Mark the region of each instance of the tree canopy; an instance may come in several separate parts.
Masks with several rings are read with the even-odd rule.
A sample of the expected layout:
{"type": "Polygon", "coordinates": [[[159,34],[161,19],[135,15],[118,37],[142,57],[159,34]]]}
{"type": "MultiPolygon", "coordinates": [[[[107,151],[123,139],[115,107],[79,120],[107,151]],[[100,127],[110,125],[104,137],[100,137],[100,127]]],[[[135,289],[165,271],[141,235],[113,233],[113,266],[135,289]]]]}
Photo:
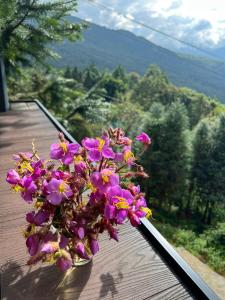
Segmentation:
{"type": "Polygon", "coordinates": [[[56,53],[49,47],[52,42],[57,42],[66,39],[74,41],[81,37],[81,32],[85,25],[72,23],[66,18],[71,12],[76,10],[77,2],[76,0],[65,0],[45,1],[45,2],[38,0],[8,0],[6,1],[0,1],[0,56],[2,56],[5,62],[7,73],[21,65],[30,65],[38,63],[45,64],[47,57],[56,57],[56,53]]]}

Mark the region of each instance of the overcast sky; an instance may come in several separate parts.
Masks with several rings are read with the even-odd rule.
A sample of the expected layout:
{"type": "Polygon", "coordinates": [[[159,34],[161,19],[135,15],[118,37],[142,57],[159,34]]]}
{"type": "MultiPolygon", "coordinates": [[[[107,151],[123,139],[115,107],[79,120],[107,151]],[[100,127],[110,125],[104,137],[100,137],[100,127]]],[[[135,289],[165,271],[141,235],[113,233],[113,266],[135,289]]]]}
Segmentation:
{"type": "MultiPolygon", "coordinates": [[[[97,1],[117,10],[149,25],[172,35],[203,47],[216,47],[225,45],[225,0],[97,0],[97,1]]],[[[164,46],[173,46],[180,47],[181,45],[165,38],[147,29],[143,28],[124,18],[116,13],[106,11],[98,7],[94,7],[89,4],[87,0],[78,0],[78,12],[76,16],[113,29],[124,29],[132,31],[136,34],[141,35],[158,44],[164,46]]]]}

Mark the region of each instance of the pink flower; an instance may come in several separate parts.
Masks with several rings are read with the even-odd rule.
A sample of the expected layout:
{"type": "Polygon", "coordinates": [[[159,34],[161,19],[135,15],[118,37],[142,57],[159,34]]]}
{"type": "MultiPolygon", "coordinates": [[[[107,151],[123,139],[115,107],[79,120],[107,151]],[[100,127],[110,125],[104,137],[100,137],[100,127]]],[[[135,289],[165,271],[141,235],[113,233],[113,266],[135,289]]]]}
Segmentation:
{"type": "Polygon", "coordinates": [[[57,242],[50,241],[46,243],[45,243],[41,246],[41,250],[40,251],[47,254],[54,253],[59,249],[59,246],[57,242]]]}
{"type": "Polygon", "coordinates": [[[14,169],[10,169],[7,173],[7,176],[6,181],[10,184],[18,184],[20,180],[20,176],[19,175],[14,169]]]}
{"type": "Polygon", "coordinates": [[[105,206],[104,215],[106,219],[116,219],[117,223],[120,224],[127,218],[128,212],[133,201],[133,197],[129,191],[125,189],[122,189],[119,185],[112,187],[107,191],[107,194],[108,202],[105,206]]]}
{"type": "Polygon", "coordinates": [[[33,180],[31,176],[24,176],[21,183],[22,188],[21,189],[21,195],[24,200],[29,203],[32,202],[33,199],[32,198],[34,193],[37,189],[37,187],[33,180]]]}
{"type": "Polygon", "coordinates": [[[142,197],[140,197],[135,203],[129,211],[129,218],[132,225],[133,226],[137,227],[140,223],[140,218],[142,218],[146,216],[147,218],[151,216],[151,210],[147,207],[146,200],[142,197]]]}
{"type": "Polygon", "coordinates": [[[95,239],[91,239],[90,244],[90,248],[93,255],[95,255],[99,250],[99,244],[97,240],[95,239]]]}
{"type": "Polygon", "coordinates": [[[145,133],[143,132],[135,138],[137,139],[135,140],[139,141],[145,145],[147,145],[151,144],[151,138],[145,133]]]}
{"type": "Polygon", "coordinates": [[[51,147],[50,155],[51,159],[61,159],[64,164],[68,165],[73,162],[74,155],[77,153],[80,147],[79,144],[74,143],[62,142],[58,144],[52,144],[51,147]]]}
{"type": "Polygon", "coordinates": [[[46,172],[45,168],[44,170],[43,161],[41,160],[36,161],[38,162],[31,163],[31,168],[33,169],[32,172],[32,176],[33,180],[34,180],[41,177],[42,176],[44,176],[46,172]]]}
{"type": "Polygon", "coordinates": [[[135,157],[132,151],[131,150],[130,146],[125,146],[123,150],[124,150],[123,155],[125,162],[130,166],[132,165],[135,160],[135,157]]]}
{"type": "Polygon", "coordinates": [[[59,245],[60,248],[64,248],[68,245],[69,241],[69,238],[68,238],[63,235],[61,235],[59,245]]]}
{"type": "Polygon", "coordinates": [[[40,236],[38,234],[34,234],[30,236],[29,236],[26,241],[26,245],[28,249],[29,254],[32,256],[33,256],[38,252],[40,241],[40,236]]]}
{"type": "Polygon", "coordinates": [[[94,138],[87,138],[83,139],[82,144],[87,151],[88,149],[88,159],[91,161],[97,161],[101,160],[102,157],[109,159],[113,159],[115,158],[115,154],[112,149],[113,148],[109,147],[109,139],[105,137],[103,138],[92,139],[94,138]]]}
{"type": "Polygon", "coordinates": [[[75,235],[80,239],[83,239],[85,235],[85,231],[84,226],[86,224],[82,224],[74,221],[71,221],[70,224],[70,228],[75,235]]]}
{"type": "Polygon", "coordinates": [[[74,162],[74,166],[76,173],[81,174],[83,174],[86,169],[87,169],[87,165],[84,161],[81,155],[79,155],[75,157],[74,162]]]}
{"type": "Polygon", "coordinates": [[[86,259],[90,259],[90,258],[87,254],[83,243],[82,242],[78,242],[75,247],[74,249],[75,251],[81,258],[86,259]]]}
{"type": "Polygon", "coordinates": [[[110,226],[108,229],[108,234],[109,232],[110,238],[111,238],[118,242],[119,241],[118,236],[118,229],[113,227],[114,226],[110,226]]]}
{"type": "Polygon", "coordinates": [[[101,193],[105,193],[109,187],[111,187],[119,184],[119,177],[117,173],[116,175],[112,169],[104,169],[100,172],[95,172],[92,174],[90,179],[93,186],[97,188],[101,193]]]}
{"type": "Polygon", "coordinates": [[[38,226],[42,225],[44,222],[48,221],[50,213],[47,211],[42,210],[38,211],[35,215],[35,212],[33,211],[29,213],[26,214],[26,218],[27,222],[32,223],[30,224],[34,224],[38,226]]]}
{"type": "Polygon", "coordinates": [[[56,264],[60,269],[60,270],[64,272],[70,268],[72,267],[72,260],[70,255],[67,251],[63,250],[61,250],[61,255],[58,259],[56,263],[56,264]]]}
{"type": "Polygon", "coordinates": [[[55,205],[59,205],[62,201],[63,199],[71,197],[73,194],[72,190],[71,189],[68,184],[67,184],[62,180],[61,179],[59,180],[55,178],[52,178],[48,184],[47,186],[48,196],[47,194],[47,199],[51,204],[55,205]]]}

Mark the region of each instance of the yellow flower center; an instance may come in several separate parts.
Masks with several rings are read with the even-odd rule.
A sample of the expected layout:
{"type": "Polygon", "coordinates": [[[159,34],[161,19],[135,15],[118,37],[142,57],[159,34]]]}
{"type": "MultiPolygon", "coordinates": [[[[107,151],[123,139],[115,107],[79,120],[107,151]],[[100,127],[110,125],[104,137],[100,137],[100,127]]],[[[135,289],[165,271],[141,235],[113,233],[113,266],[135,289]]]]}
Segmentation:
{"type": "Polygon", "coordinates": [[[124,155],[124,159],[127,163],[130,158],[134,159],[135,158],[133,153],[129,150],[125,152],[124,155]]]}
{"type": "Polygon", "coordinates": [[[98,150],[101,151],[102,151],[103,148],[105,144],[105,140],[98,138],[96,139],[99,141],[98,150]]]}
{"type": "Polygon", "coordinates": [[[65,190],[65,185],[63,181],[62,184],[61,182],[58,189],[60,193],[63,193],[65,190]]]}
{"type": "Polygon", "coordinates": [[[22,170],[26,169],[27,170],[31,172],[32,174],[34,170],[31,166],[29,162],[25,161],[23,161],[21,165],[20,165],[22,170]]]}
{"type": "Polygon", "coordinates": [[[65,142],[61,142],[63,143],[60,143],[60,147],[62,148],[64,153],[68,152],[67,151],[67,146],[65,142]]]}
{"type": "Polygon", "coordinates": [[[104,184],[109,182],[109,176],[113,173],[111,171],[107,170],[103,172],[101,176],[103,181],[103,185],[104,184]]]}
{"type": "Polygon", "coordinates": [[[90,183],[86,183],[88,184],[86,185],[89,190],[90,188],[93,193],[97,191],[97,189],[93,186],[91,182],[88,182],[90,183]]]}
{"type": "Polygon", "coordinates": [[[12,188],[15,192],[23,192],[26,190],[24,188],[17,184],[12,188]]]}
{"type": "Polygon", "coordinates": [[[126,199],[122,197],[117,196],[114,198],[116,198],[120,201],[115,204],[115,205],[117,209],[127,209],[129,208],[129,204],[127,203],[126,199]]]}
{"type": "Polygon", "coordinates": [[[43,206],[44,204],[44,202],[42,201],[36,201],[36,204],[35,202],[34,207],[38,209],[39,208],[43,206]]]}
{"type": "Polygon", "coordinates": [[[141,210],[146,213],[146,218],[150,218],[152,216],[152,212],[151,209],[150,209],[147,207],[142,207],[141,210]]]}
{"type": "Polygon", "coordinates": [[[83,161],[83,159],[81,155],[77,155],[79,156],[74,157],[74,161],[75,163],[79,163],[79,162],[83,161]]]}

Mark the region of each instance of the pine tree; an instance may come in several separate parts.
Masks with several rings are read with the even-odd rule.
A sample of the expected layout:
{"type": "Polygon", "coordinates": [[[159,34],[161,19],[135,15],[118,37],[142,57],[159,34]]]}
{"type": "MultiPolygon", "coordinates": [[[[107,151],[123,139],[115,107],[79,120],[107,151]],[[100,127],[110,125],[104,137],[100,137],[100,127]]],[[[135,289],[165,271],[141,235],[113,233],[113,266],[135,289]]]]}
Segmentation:
{"type": "Polygon", "coordinates": [[[36,0],[10,0],[8,1],[0,1],[0,56],[2,56],[5,62],[7,74],[11,70],[15,70],[20,64],[27,65],[31,65],[37,63],[46,64],[46,58],[51,57],[55,58],[57,56],[49,46],[52,42],[61,41],[65,39],[72,41],[76,40],[80,37],[82,29],[86,26],[83,24],[76,24],[72,23],[65,17],[76,10],[77,2],[76,0],[67,1],[67,0],[44,1],[36,0]]]}
{"type": "Polygon", "coordinates": [[[147,193],[151,196],[155,198],[159,201],[158,203],[163,205],[170,209],[173,203],[174,204],[182,208],[184,195],[186,189],[188,166],[188,142],[187,137],[188,121],[185,109],[183,105],[177,103],[173,103],[167,112],[160,118],[158,118],[159,114],[163,112],[162,107],[157,108],[155,107],[153,111],[158,116],[151,120],[148,126],[148,132],[152,138],[153,143],[145,155],[144,160],[144,164],[147,168],[150,175],[149,187],[147,193]]]}
{"type": "Polygon", "coordinates": [[[207,218],[206,220],[207,224],[211,224],[213,216],[215,214],[215,210],[220,209],[225,209],[225,203],[224,201],[225,197],[225,115],[221,115],[219,118],[217,123],[213,132],[212,141],[212,153],[210,166],[211,164],[210,173],[212,179],[210,187],[211,191],[211,195],[207,218]]]}
{"type": "Polygon", "coordinates": [[[196,199],[195,203],[197,212],[202,213],[202,221],[206,222],[207,217],[210,205],[211,196],[213,195],[212,186],[213,181],[212,172],[212,136],[211,129],[206,121],[201,121],[196,130],[193,142],[193,158],[191,172],[191,187],[189,197],[193,197],[193,188],[196,194],[196,199]]]}

